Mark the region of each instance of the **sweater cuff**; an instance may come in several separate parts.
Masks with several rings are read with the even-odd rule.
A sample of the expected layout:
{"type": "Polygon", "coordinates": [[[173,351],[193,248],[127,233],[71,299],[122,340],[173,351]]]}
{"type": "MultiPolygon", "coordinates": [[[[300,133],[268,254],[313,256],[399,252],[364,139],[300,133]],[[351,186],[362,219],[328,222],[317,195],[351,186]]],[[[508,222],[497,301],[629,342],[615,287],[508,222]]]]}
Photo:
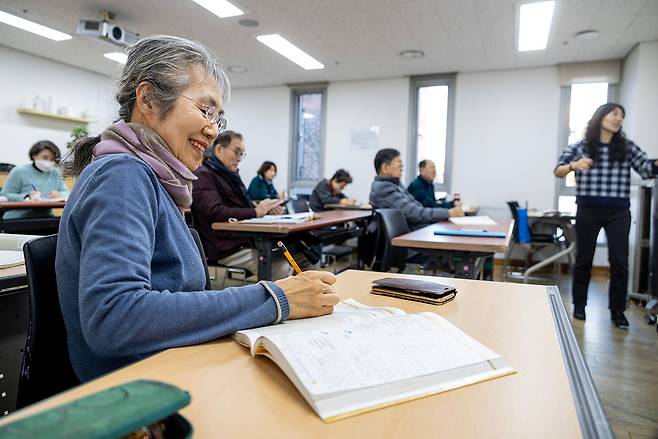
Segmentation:
{"type": "Polygon", "coordinates": [[[260,281],[259,283],[267,290],[274,300],[276,305],[277,311],[277,317],[273,323],[274,324],[278,324],[283,322],[288,319],[289,315],[289,306],[286,295],[282,289],[277,285],[273,282],[269,281],[260,281]]]}
{"type": "Polygon", "coordinates": [[[653,159],[651,163],[652,171],[652,175],[654,176],[658,176],[658,167],[656,164],[656,160],[658,159],[653,159]]]}

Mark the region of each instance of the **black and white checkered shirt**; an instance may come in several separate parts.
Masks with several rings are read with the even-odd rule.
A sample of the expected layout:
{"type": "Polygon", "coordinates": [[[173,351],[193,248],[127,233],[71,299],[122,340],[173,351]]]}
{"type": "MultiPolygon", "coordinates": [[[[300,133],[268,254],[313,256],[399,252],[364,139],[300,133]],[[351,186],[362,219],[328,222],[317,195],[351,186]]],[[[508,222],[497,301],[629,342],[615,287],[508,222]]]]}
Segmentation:
{"type": "MultiPolygon", "coordinates": [[[[582,171],[575,171],[577,200],[578,204],[619,205],[622,200],[625,207],[629,206],[631,171],[631,167],[644,179],[656,177],[658,170],[654,160],[648,158],[647,154],[631,141],[627,141],[628,145],[627,157],[624,162],[610,161],[609,145],[600,144],[597,158],[590,169],[582,171]]],[[[587,157],[585,140],[583,140],[567,147],[559,157],[558,166],[566,164],[587,157]]]]}

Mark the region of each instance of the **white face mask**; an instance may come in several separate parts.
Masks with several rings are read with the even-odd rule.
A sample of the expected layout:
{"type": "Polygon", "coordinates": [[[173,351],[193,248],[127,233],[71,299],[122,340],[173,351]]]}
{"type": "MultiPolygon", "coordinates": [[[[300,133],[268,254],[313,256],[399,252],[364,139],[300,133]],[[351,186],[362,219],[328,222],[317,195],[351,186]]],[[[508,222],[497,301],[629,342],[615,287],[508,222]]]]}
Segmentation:
{"type": "Polygon", "coordinates": [[[34,160],[34,163],[37,168],[41,171],[45,173],[50,171],[55,166],[55,162],[48,160],[34,160]]]}

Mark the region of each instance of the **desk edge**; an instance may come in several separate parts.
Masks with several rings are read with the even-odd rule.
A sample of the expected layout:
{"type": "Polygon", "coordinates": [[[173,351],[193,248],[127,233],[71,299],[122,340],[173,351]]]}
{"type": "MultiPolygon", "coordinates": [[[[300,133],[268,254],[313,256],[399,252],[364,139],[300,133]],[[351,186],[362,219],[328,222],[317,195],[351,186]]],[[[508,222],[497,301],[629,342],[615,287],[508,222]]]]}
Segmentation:
{"type": "Polygon", "coordinates": [[[590,372],[579,349],[570,321],[557,286],[546,286],[549,304],[554,321],[557,335],[572,393],[579,421],[584,438],[615,438],[595,386],[590,372]]]}

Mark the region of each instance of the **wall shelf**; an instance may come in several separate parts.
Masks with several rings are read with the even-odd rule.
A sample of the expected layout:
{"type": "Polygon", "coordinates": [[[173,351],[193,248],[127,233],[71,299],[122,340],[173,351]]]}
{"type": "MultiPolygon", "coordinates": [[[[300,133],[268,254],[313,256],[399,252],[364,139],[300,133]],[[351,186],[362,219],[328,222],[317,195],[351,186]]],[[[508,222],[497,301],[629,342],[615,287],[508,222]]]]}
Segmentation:
{"type": "Polygon", "coordinates": [[[39,111],[26,108],[18,108],[16,111],[19,113],[49,118],[53,119],[66,121],[87,124],[95,121],[94,120],[86,118],[66,115],[62,115],[54,113],[46,112],[39,111]]]}

